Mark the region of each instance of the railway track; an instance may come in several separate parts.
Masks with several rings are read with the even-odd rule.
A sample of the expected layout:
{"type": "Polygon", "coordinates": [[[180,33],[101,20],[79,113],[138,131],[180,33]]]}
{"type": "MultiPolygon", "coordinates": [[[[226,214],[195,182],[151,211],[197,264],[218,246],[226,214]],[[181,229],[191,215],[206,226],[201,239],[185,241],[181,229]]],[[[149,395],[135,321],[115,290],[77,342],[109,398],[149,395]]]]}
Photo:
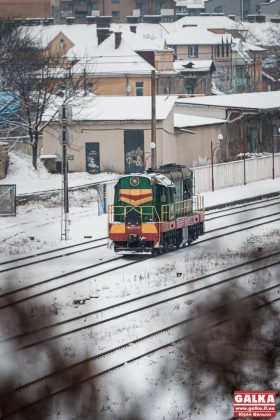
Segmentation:
{"type": "MultiPolygon", "coordinates": [[[[142,258],[127,262],[126,257],[120,256],[116,256],[113,258],[100,262],[65,273],[43,280],[10,290],[0,294],[0,310],[14,305],[20,303],[46,295],[83,282],[112,272],[121,268],[129,267],[142,261],[142,258]],[[106,269],[99,272],[96,269],[107,264],[112,264],[112,267],[106,269]],[[124,261],[124,264],[114,267],[115,262],[120,261],[124,261]],[[88,273],[84,276],[80,277],[80,273],[88,271],[88,273]],[[46,288],[49,284],[53,284],[50,288],[46,288]],[[46,289],[42,291],[42,285],[46,289]],[[67,282],[64,281],[67,277],[67,282]]],[[[271,215],[263,216],[249,220],[243,221],[227,226],[217,228],[206,232],[206,236],[204,239],[200,239],[195,243],[192,246],[217,239],[229,235],[238,233],[244,230],[252,229],[267,224],[273,223],[280,220],[278,212],[276,215],[276,219],[270,220],[271,215]],[[244,225],[244,228],[233,230],[231,229],[239,225],[244,225]],[[212,234],[220,230],[223,230],[223,234],[213,235],[212,234]],[[249,225],[249,224],[256,221],[263,221],[260,223],[249,225]],[[269,220],[264,222],[267,217],[269,220]],[[226,230],[230,228],[230,232],[226,230]]],[[[74,251],[70,251],[70,256],[74,251]]],[[[42,261],[48,261],[48,258],[42,261]]],[[[150,256],[145,257],[150,259],[150,256]]],[[[76,252],[82,252],[81,250],[76,252]]]]}
{"type": "MultiPolygon", "coordinates": [[[[215,312],[222,310],[225,306],[235,305],[241,302],[246,306],[246,311],[254,311],[263,308],[267,305],[278,303],[280,299],[279,294],[280,282],[278,284],[251,294],[236,299],[212,310],[188,318],[129,341],[103,352],[94,355],[76,363],[64,367],[54,372],[49,373],[22,385],[9,392],[5,409],[5,412],[1,418],[5,418],[14,415],[43,401],[70,390],[74,386],[81,385],[87,382],[103,376],[129,364],[179,343],[195,334],[201,334],[202,331],[197,332],[196,321],[200,318],[200,325],[204,325],[203,330],[216,327],[224,323],[230,322],[232,318],[225,318],[214,323],[209,320],[209,314],[215,312]],[[270,296],[270,300],[263,304],[254,305],[250,305],[250,300],[258,296],[269,294],[276,291],[277,295],[270,296]],[[188,334],[182,334],[180,328],[188,326],[188,334]],[[72,381],[72,377],[80,378],[73,385],[72,381]],[[71,375],[66,377],[68,381],[61,380],[70,371],[71,375]],[[86,363],[87,369],[81,369],[86,363]],[[23,405],[21,401],[29,401],[23,405]],[[16,395],[21,395],[17,400],[16,395]]],[[[4,394],[1,398],[5,398],[4,394]]]]}
{"type": "MultiPolygon", "coordinates": [[[[22,351],[49,341],[61,338],[70,334],[79,333],[85,329],[102,325],[144,310],[182,298],[191,294],[202,292],[222,285],[241,277],[279,265],[279,261],[272,261],[264,266],[260,267],[260,261],[278,258],[279,253],[275,253],[230,268],[234,270],[239,269],[249,264],[256,264],[256,268],[248,272],[237,275],[233,274],[225,279],[221,279],[213,284],[205,284],[194,290],[187,292],[179,290],[195,282],[209,281],[212,276],[219,276],[228,271],[227,269],[191,280],[126,301],[85,314],[78,317],[27,332],[27,334],[22,334],[2,340],[1,345],[16,342],[18,352],[22,351]],[[102,317],[109,311],[115,311],[108,318],[89,323],[89,318],[98,315],[102,317]],[[165,298],[142,305],[144,300],[150,301],[154,297],[158,298],[162,294],[165,298]],[[34,333],[38,336],[44,335],[43,340],[32,341],[34,333]],[[172,295],[167,297],[167,293],[172,293],[176,288],[178,292],[176,296],[172,295]],[[87,325],[79,326],[78,322],[82,323],[87,317],[87,325]],[[125,305],[130,308],[124,312],[125,305]],[[58,332],[63,328],[64,332],[58,332]],[[142,302],[140,307],[138,302],[142,302]],[[66,325],[68,330],[64,329],[66,325]]],[[[75,385],[79,385],[113,371],[142,358],[171,346],[185,339],[196,332],[192,332],[184,337],[180,337],[170,341],[170,331],[177,330],[183,325],[195,322],[196,316],[176,323],[151,333],[147,334],[68,366],[59,371],[46,374],[35,380],[24,384],[16,389],[11,394],[11,406],[1,419],[18,414],[25,407],[19,406],[14,406],[14,400],[13,395],[18,394],[22,395],[26,392],[32,394],[31,402],[25,405],[26,409],[40,402],[66,391],[72,387],[71,383],[60,388],[58,378],[71,371],[71,376],[79,373],[79,369],[86,364],[93,364],[92,373],[80,378],[75,385]],[[149,348],[143,352],[143,343],[149,340],[149,348]],[[52,388],[51,394],[46,393],[45,386],[52,388]],[[120,358],[116,364],[116,352],[118,352],[120,358]],[[109,365],[104,369],[104,357],[109,365]]],[[[252,222],[254,225],[227,233],[228,234],[236,233],[242,230],[256,227],[266,223],[272,223],[279,221],[279,217],[273,220],[264,220],[272,215],[268,215],[240,222],[236,226],[252,222]],[[263,223],[255,224],[256,220],[263,223]]],[[[261,293],[279,292],[280,284],[276,284],[266,289],[255,292],[251,296],[261,293]]],[[[60,287],[55,287],[49,291],[19,298],[18,303],[35,297],[44,294],[61,289],[60,287]]],[[[198,243],[215,239],[226,235],[220,235],[199,241],[198,243]]],[[[209,230],[207,234],[213,233],[223,228],[209,230]]],[[[270,303],[278,302],[279,298],[271,299],[270,303]]],[[[0,298],[7,298],[10,294],[2,294],[0,298]]],[[[113,271],[113,268],[96,275],[98,275],[113,271]]],[[[138,263],[140,261],[130,261],[130,265],[138,263]]],[[[40,288],[43,283],[39,283],[35,286],[40,288]]],[[[211,328],[216,326],[211,325],[204,328],[211,328]]],[[[207,315],[200,315],[204,317],[207,322],[207,315]]],[[[17,289],[11,293],[16,295],[17,289]]],[[[7,307],[5,303],[1,308],[7,307]]],[[[71,283],[77,284],[78,280],[71,283]]],[[[250,298],[244,297],[239,300],[250,298]]],[[[34,286],[30,285],[29,290],[34,286]]],[[[55,279],[49,279],[45,282],[55,279]]]]}
{"type": "Polygon", "coordinates": [[[51,340],[58,339],[70,334],[77,333],[90,328],[105,324],[141,311],[157,307],[158,306],[179,299],[189,297],[195,294],[223,285],[228,284],[245,276],[248,276],[279,265],[280,263],[280,251],[260,258],[253,259],[249,261],[192,279],[161,289],[156,290],[127,300],[123,300],[111,305],[53,324],[41,328],[37,328],[27,332],[0,340],[0,344],[4,343],[8,344],[17,340],[17,350],[21,350],[45,343],[51,340]],[[191,287],[200,284],[196,289],[186,290],[186,287],[191,287]],[[110,312],[110,316],[106,317],[106,312],[110,312]],[[179,291],[175,296],[173,291],[179,291]],[[70,328],[66,329],[71,323],[70,328]],[[37,341],[32,338],[36,337],[37,341]],[[42,339],[38,339],[41,335],[42,339]]]}
{"type": "Polygon", "coordinates": [[[127,261],[123,256],[114,256],[113,258],[96,263],[89,266],[83,267],[73,271],[65,273],[34,283],[0,294],[0,310],[28,300],[37,298],[50,293],[56,292],[63,289],[83,282],[112,272],[135,264],[139,263],[139,259],[127,261]],[[95,269],[105,265],[109,266],[100,272],[95,269]],[[56,284],[45,290],[42,290],[42,288],[52,283],[56,284]],[[80,273],[88,271],[88,273],[84,276],[80,278],[80,273]],[[122,261],[123,263],[116,266],[116,263],[122,261]],[[28,293],[32,290],[32,294],[28,293]],[[67,283],[65,280],[67,277],[67,283]]]}
{"type": "MultiPolygon", "coordinates": [[[[20,257],[12,260],[4,261],[0,262],[0,274],[9,271],[29,266],[75,254],[106,246],[108,237],[99,238],[78,244],[74,244],[64,247],[37,253],[27,256],[20,257]],[[97,243],[97,245],[91,246],[86,246],[92,243],[97,243]]],[[[253,221],[264,220],[272,216],[279,216],[279,211],[269,215],[261,216],[244,221],[240,221],[229,226],[224,226],[204,232],[207,234],[220,230],[226,229],[230,227],[237,226],[243,224],[247,224],[253,221]]],[[[232,213],[228,213],[218,216],[207,218],[206,221],[210,221],[215,219],[237,214],[240,213],[244,213],[250,209],[240,211],[232,213]]],[[[270,205],[259,206],[256,208],[252,208],[250,211],[270,206],[270,205]]],[[[260,225],[255,225],[251,227],[246,227],[246,229],[255,227],[260,225]]],[[[225,235],[220,235],[212,238],[214,239],[225,235]]],[[[280,201],[278,201],[273,204],[279,204],[280,201]]],[[[252,204],[248,204],[245,206],[252,206],[252,204]]],[[[279,220],[277,218],[271,222],[279,220]]],[[[276,199],[268,199],[270,201],[276,199]]],[[[199,242],[203,242],[206,240],[202,240],[199,242]]],[[[235,232],[241,231],[240,229],[235,232]]]]}
{"type": "Polygon", "coordinates": [[[214,220],[219,218],[228,217],[229,215],[233,215],[240,214],[266,208],[269,207],[280,204],[280,199],[278,198],[267,198],[269,199],[262,200],[261,203],[245,203],[242,205],[220,209],[216,210],[206,211],[207,216],[211,216],[210,217],[206,217],[206,221],[209,221],[214,220]]]}
{"type": "Polygon", "coordinates": [[[0,262],[0,273],[2,273],[21,268],[33,265],[63,257],[68,256],[98,248],[103,247],[107,245],[107,237],[104,237],[76,244],[69,245],[65,247],[44,251],[30,255],[17,258],[0,262]],[[93,246],[89,246],[89,244],[94,244],[93,246]]]}

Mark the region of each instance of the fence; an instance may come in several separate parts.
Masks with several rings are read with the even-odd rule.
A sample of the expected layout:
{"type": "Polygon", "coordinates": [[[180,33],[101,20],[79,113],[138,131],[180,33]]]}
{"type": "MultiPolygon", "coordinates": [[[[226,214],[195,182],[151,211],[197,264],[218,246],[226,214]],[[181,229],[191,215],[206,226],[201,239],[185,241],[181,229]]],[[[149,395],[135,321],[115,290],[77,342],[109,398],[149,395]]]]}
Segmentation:
{"type": "MultiPolygon", "coordinates": [[[[245,174],[245,182],[249,183],[267,179],[272,179],[273,167],[273,156],[263,156],[261,157],[248,159],[213,165],[214,180],[215,190],[244,184],[244,172],[245,174]]],[[[194,173],[195,183],[195,193],[198,194],[204,192],[211,191],[212,184],[211,166],[194,167],[192,169],[194,173]]],[[[280,176],[280,154],[275,154],[274,159],[275,178],[280,176]]]]}
{"type": "Polygon", "coordinates": [[[6,184],[8,185],[0,185],[0,216],[15,216],[16,214],[16,185],[10,185],[6,184]]]}

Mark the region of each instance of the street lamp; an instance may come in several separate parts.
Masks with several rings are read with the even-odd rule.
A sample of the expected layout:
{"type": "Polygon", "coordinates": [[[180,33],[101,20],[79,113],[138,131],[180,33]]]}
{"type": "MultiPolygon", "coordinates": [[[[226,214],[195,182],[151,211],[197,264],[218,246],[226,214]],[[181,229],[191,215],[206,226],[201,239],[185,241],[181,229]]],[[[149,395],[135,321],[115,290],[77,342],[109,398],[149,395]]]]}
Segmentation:
{"type": "Polygon", "coordinates": [[[155,168],[153,164],[154,160],[155,162],[155,155],[156,143],[152,141],[150,144],[151,153],[147,152],[148,154],[148,155],[145,159],[145,165],[144,165],[146,168],[146,163],[147,159],[151,157],[151,161],[152,163],[151,165],[152,169],[156,169],[155,168]]]}
{"type": "Polygon", "coordinates": [[[212,139],[211,142],[211,179],[212,191],[214,191],[214,154],[215,150],[219,149],[221,148],[221,144],[223,140],[223,136],[220,132],[217,137],[219,144],[218,145],[214,145],[212,139]]]}
{"type": "Polygon", "coordinates": [[[272,137],[272,179],[275,179],[275,137],[279,137],[280,136],[280,127],[278,127],[277,131],[279,134],[277,135],[278,134],[273,134],[272,137]]]}

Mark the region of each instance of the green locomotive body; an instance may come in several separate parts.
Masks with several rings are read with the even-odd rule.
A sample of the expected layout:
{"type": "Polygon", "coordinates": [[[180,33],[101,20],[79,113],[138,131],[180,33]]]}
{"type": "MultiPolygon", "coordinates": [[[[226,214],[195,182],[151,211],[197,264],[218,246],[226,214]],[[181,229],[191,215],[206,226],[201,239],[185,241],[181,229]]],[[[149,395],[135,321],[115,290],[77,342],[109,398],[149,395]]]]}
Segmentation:
{"type": "Polygon", "coordinates": [[[121,175],[115,188],[115,196],[114,205],[109,206],[109,238],[114,244],[115,251],[151,252],[155,254],[164,252],[168,249],[186,245],[192,242],[204,233],[204,210],[203,197],[193,195],[193,174],[191,170],[179,165],[170,164],[162,166],[155,171],[151,171],[141,174],[121,175]]]}

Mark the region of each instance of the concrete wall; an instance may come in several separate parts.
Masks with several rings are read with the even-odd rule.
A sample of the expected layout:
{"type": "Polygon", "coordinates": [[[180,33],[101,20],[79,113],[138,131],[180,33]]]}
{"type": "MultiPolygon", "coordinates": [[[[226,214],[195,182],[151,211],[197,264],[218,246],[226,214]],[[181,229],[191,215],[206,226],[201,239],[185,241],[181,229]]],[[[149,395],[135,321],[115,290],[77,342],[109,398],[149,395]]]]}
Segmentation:
{"type": "Polygon", "coordinates": [[[176,113],[185,114],[203,117],[206,117],[222,119],[226,119],[226,111],[224,107],[207,106],[190,104],[184,103],[176,102],[175,107],[175,111],[176,113]]]}
{"type": "Polygon", "coordinates": [[[143,96],[147,96],[151,95],[151,79],[150,75],[144,76],[133,76],[127,75],[121,74],[123,75],[112,77],[108,76],[88,77],[87,82],[92,86],[92,90],[95,94],[101,96],[105,95],[113,96],[111,95],[124,96],[136,96],[136,82],[143,82],[143,96]]]}
{"type": "MultiPolygon", "coordinates": [[[[211,160],[211,139],[214,145],[218,145],[218,141],[217,138],[218,134],[223,133],[224,128],[224,124],[213,125],[200,127],[193,127],[192,129],[196,134],[186,133],[182,133],[177,135],[177,153],[178,163],[191,167],[210,164],[211,160]]],[[[219,160],[221,154],[221,150],[216,150],[214,156],[214,161],[219,160]]]]}
{"type": "MultiPolygon", "coordinates": [[[[74,160],[69,161],[69,172],[78,172],[86,170],[86,165],[85,146],[87,142],[95,142],[99,143],[100,157],[100,167],[101,171],[111,171],[120,173],[124,173],[124,130],[144,130],[144,149],[147,168],[151,165],[150,153],[151,131],[151,122],[145,122],[125,123],[119,122],[110,124],[106,123],[95,124],[85,123],[81,123],[73,125],[72,132],[72,143],[68,149],[68,154],[74,155],[74,160]]],[[[156,149],[157,161],[157,165],[168,163],[176,162],[176,148],[173,124],[173,115],[171,112],[167,119],[163,121],[157,122],[156,141],[157,145],[156,149]]],[[[43,137],[43,145],[44,155],[55,154],[62,157],[62,147],[59,141],[59,131],[60,127],[56,124],[48,127],[44,130],[43,137]]]]}
{"type": "Polygon", "coordinates": [[[261,12],[262,14],[273,15],[280,15],[280,0],[277,0],[272,3],[264,4],[264,1],[261,5],[261,12]]]}
{"type": "MultiPolygon", "coordinates": [[[[124,173],[124,130],[144,130],[144,148],[146,164],[146,168],[150,167],[151,163],[150,154],[151,130],[151,126],[150,122],[137,123],[123,123],[103,124],[88,124],[82,123],[74,125],[73,130],[73,140],[71,145],[68,149],[68,154],[74,155],[74,160],[69,161],[69,172],[86,171],[85,146],[87,142],[95,142],[99,143],[100,153],[100,167],[101,171],[111,171],[120,173],[124,173]]],[[[174,132],[174,119],[172,111],[165,121],[157,122],[156,139],[156,158],[157,166],[169,163],[177,163],[189,166],[193,166],[209,164],[211,159],[211,139],[216,146],[218,134],[222,132],[225,137],[224,128],[224,124],[220,124],[201,127],[193,127],[190,129],[196,133],[194,134],[178,131],[174,132]]],[[[51,154],[62,155],[62,147],[58,140],[59,136],[59,125],[46,128],[43,135],[43,146],[44,154],[51,154]]],[[[214,161],[219,161],[221,152],[217,150],[214,157],[214,161]]]]}
{"type": "Polygon", "coordinates": [[[242,2],[239,0],[208,0],[205,4],[205,11],[208,13],[221,12],[227,15],[235,15],[238,17],[242,17],[241,4],[243,4],[243,13],[245,18],[249,14],[257,14],[258,10],[257,6],[264,2],[264,0],[242,0],[242,2]]]}

